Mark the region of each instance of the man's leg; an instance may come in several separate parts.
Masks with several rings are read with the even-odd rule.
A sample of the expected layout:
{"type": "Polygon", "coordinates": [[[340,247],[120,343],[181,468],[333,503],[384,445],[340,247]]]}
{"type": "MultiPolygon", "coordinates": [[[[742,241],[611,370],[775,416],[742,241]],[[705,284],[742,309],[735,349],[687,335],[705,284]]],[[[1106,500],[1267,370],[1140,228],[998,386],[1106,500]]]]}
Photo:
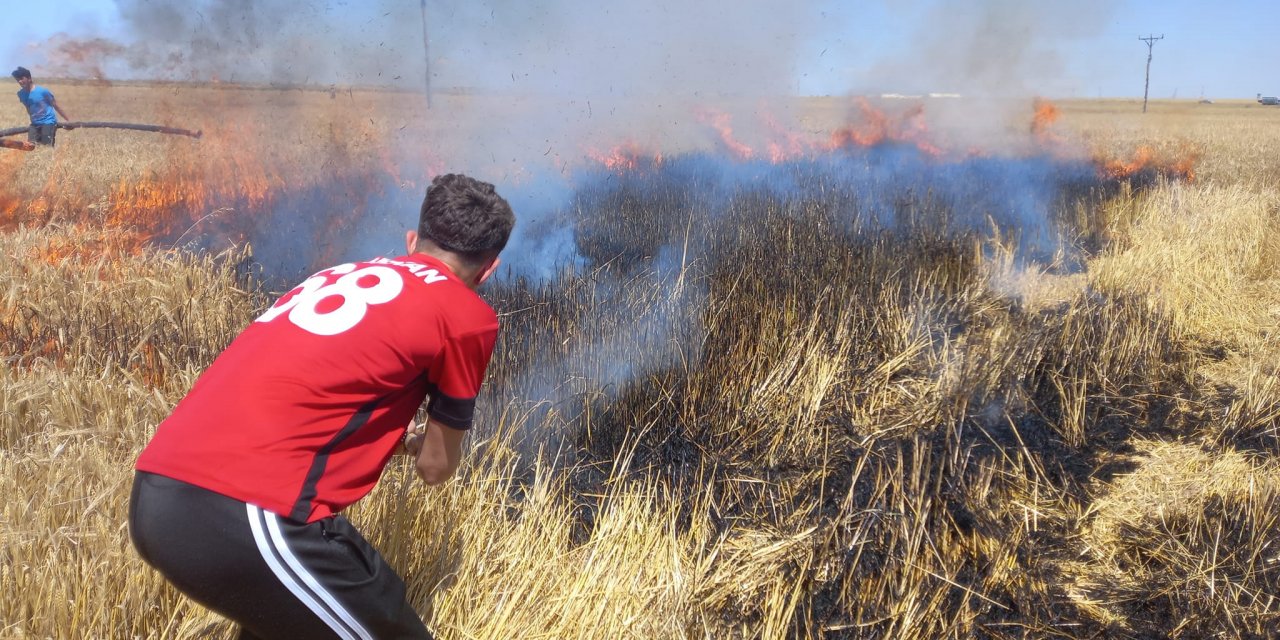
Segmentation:
{"type": "Polygon", "coordinates": [[[28,129],[28,141],[35,144],[54,146],[57,127],[56,125],[37,125],[33,124],[28,129]]]}
{"type": "Polygon", "coordinates": [[[204,489],[152,474],[138,473],[130,509],[130,531],[140,555],[184,594],[240,624],[243,638],[431,638],[419,618],[405,600],[405,588],[399,577],[344,519],[332,518],[310,524],[298,523],[204,489]]]}
{"type": "MultiPolygon", "coordinates": [[[[347,627],[355,638],[432,638],[421,620],[406,600],[406,588],[401,579],[379,554],[343,516],[330,517],[310,524],[298,523],[248,504],[246,510],[261,554],[278,580],[319,617],[329,620],[330,627],[347,627]]],[[[278,626],[247,626],[262,638],[286,637],[288,629],[278,626]]]]}

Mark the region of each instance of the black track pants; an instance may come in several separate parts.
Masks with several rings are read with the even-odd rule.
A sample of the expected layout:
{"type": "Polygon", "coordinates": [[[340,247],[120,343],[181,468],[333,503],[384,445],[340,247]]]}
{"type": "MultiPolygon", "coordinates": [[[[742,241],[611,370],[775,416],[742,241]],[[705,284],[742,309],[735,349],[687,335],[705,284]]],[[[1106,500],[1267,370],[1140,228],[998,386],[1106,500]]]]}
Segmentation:
{"type": "Polygon", "coordinates": [[[188,597],[240,624],[242,638],[327,638],[360,639],[431,638],[424,625],[406,600],[404,583],[375,550],[342,515],[307,524],[296,522],[228,497],[183,482],[140,471],[135,477],[129,509],[129,531],[139,555],[188,597]]]}

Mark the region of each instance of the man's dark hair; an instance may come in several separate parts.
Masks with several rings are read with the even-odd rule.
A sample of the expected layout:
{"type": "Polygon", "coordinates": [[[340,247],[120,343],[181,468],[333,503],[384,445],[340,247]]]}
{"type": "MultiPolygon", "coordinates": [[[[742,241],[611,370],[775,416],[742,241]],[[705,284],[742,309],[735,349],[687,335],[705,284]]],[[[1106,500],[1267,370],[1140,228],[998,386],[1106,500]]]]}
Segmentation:
{"type": "Polygon", "coordinates": [[[514,213],[508,202],[497,194],[493,185],[461,174],[444,174],[436,177],[428,188],[420,212],[418,234],[430,240],[441,248],[457,254],[473,266],[478,266],[494,257],[505,247],[515,223],[514,213]]]}
{"type": "Polygon", "coordinates": [[[32,77],[29,70],[21,66],[20,66],[10,73],[15,80],[19,80],[24,78],[29,79],[32,77]]]}

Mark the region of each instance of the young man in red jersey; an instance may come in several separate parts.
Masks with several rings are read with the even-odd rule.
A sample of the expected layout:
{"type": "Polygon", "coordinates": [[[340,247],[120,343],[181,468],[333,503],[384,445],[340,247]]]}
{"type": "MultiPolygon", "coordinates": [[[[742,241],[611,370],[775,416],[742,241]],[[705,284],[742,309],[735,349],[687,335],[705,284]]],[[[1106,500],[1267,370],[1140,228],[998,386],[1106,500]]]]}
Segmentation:
{"type": "Polygon", "coordinates": [[[253,322],[220,354],[164,422],[137,461],[129,518],[131,538],[140,556],[187,596],[239,623],[242,638],[430,638],[428,631],[407,601],[402,580],[340,512],[371,490],[425,398],[429,417],[421,433],[412,433],[404,445],[416,458],[417,474],[430,485],[444,482],[458,469],[463,435],[472,423],[474,404],[498,334],[497,314],[473,291],[493,273],[514,225],[513,211],[488,183],[453,174],[437,177],[426,191],[417,231],[406,232],[407,256],[341,265],[319,272],[285,295],[253,322]]]}

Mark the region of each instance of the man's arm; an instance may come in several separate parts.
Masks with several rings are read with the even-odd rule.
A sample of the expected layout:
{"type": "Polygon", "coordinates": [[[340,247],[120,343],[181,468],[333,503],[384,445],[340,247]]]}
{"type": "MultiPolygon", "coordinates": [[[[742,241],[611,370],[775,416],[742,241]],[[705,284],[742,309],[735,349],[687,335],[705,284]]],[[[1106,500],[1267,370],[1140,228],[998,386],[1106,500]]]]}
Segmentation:
{"type": "Polygon", "coordinates": [[[63,111],[52,94],[49,94],[49,103],[54,109],[58,115],[66,121],[70,121],[71,120],[67,114],[63,111]]]}
{"type": "Polygon", "coordinates": [[[438,485],[452,477],[460,465],[462,440],[466,434],[465,430],[451,428],[433,420],[428,420],[425,426],[419,427],[418,446],[415,465],[419,477],[429,485],[438,485]]]}

